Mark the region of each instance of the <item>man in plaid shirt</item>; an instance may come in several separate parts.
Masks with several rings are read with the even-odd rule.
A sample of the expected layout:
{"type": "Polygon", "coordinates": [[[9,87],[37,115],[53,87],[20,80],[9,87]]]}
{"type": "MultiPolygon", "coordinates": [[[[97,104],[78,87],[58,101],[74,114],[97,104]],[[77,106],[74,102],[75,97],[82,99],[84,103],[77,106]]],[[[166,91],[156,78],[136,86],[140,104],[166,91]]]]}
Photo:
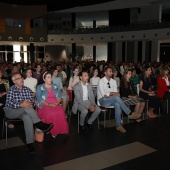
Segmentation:
{"type": "Polygon", "coordinates": [[[5,114],[7,118],[14,119],[18,118],[24,121],[24,128],[26,136],[27,149],[29,154],[36,154],[33,143],[35,139],[34,138],[34,126],[38,129],[39,129],[45,133],[49,131],[52,128],[53,124],[46,124],[41,121],[38,117],[35,110],[34,109],[35,103],[34,98],[32,94],[33,92],[27,87],[23,85],[23,79],[20,73],[14,73],[11,78],[14,83],[14,85],[8,90],[7,95],[6,104],[4,110],[5,110],[5,114]]]}

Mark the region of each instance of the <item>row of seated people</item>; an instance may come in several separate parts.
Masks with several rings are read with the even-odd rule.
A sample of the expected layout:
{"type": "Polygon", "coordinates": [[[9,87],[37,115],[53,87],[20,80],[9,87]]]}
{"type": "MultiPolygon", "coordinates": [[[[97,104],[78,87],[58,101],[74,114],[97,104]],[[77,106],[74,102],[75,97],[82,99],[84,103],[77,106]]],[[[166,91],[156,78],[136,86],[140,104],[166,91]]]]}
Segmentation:
{"type": "MultiPolygon", "coordinates": [[[[131,70],[126,70],[122,79],[120,87],[121,87],[121,97],[118,91],[116,80],[112,79],[113,75],[112,68],[106,67],[104,71],[104,78],[98,78],[97,87],[91,85],[94,79],[90,79],[90,84],[89,81],[89,76],[86,70],[79,73],[79,77],[76,72],[75,75],[78,76],[77,81],[78,82],[74,82],[74,75],[70,81],[69,86],[74,92],[74,101],[72,109],[73,113],[77,114],[77,110],[80,110],[81,113],[80,118],[80,127],[83,133],[92,128],[93,123],[101,111],[100,107],[96,103],[95,98],[95,94],[101,106],[107,107],[112,105],[115,107],[115,111],[116,129],[124,134],[126,131],[122,125],[121,116],[123,110],[127,114],[130,119],[134,119],[139,120],[143,111],[145,105],[144,100],[149,100],[149,109],[147,114],[150,118],[154,118],[153,110],[161,104],[159,99],[150,88],[152,84],[150,76],[151,74],[151,69],[148,65],[145,69],[143,77],[141,77],[140,82],[140,92],[138,96],[135,90],[131,81],[131,70]],[[92,112],[91,117],[85,122],[86,116],[89,111],[92,112]],[[136,105],[134,111],[131,111],[128,106],[132,105],[136,105]]],[[[33,146],[34,137],[33,136],[33,125],[40,121],[48,124],[44,127],[49,127],[45,130],[50,132],[54,138],[58,134],[68,134],[69,131],[64,109],[60,104],[64,98],[63,91],[55,84],[51,73],[46,71],[43,75],[44,83],[36,87],[35,97],[37,101],[36,105],[34,99],[33,92],[30,88],[26,88],[27,82],[24,87],[24,82],[20,73],[14,73],[12,76],[12,80],[15,84],[7,91],[1,91],[1,98],[7,94],[7,98],[5,103],[0,102],[2,107],[6,102],[5,109],[5,113],[7,117],[12,118],[20,118],[24,121],[26,137],[26,142],[28,145],[28,152],[32,154],[36,152],[33,146]],[[32,110],[36,106],[37,114],[32,110]]],[[[168,75],[168,70],[163,71],[166,75],[162,76],[160,79],[165,81],[165,87],[161,86],[160,88],[168,88],[166,76],[168,75]]],[[[94,70],[94,75],[97,75],[97,70],[94,70]]],[[[2,85],[2,71],[0,78],[2,85]]],[[[159,95],[159,90],[157,90],[157,94],[159,95]]],[[[76,69],[73,71],[78,72],[78,70],[76,69]]]]}

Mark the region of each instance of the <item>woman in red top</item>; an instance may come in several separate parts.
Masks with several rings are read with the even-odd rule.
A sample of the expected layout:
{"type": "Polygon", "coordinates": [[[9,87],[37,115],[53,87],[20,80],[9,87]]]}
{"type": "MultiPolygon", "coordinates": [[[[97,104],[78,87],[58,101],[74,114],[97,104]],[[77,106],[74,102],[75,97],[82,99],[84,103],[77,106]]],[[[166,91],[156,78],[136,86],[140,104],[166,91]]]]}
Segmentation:
{"type": "Polygon", "coordinates": [[[169,72],[168,68],[164,67],[164,69],[163,67],[160,74],[161,75],[157,77],[157,90],[156,95],[160,98],[170,98],[170,79],[169,72]]]}

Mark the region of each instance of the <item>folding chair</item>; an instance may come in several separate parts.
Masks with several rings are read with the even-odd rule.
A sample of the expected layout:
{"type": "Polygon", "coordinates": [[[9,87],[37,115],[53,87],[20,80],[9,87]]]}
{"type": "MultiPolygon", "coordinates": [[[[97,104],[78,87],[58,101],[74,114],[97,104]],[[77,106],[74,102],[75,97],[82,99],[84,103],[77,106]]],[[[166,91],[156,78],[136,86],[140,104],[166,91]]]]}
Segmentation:
{"type": "Polygon", "coordinates": [[[6,146],[7,148],[7,144],[8,132],[8,123],[11,122],[18,122],[23,120],[16,118],[18,119],[9,119],[6,117],[4,117],[3,120],[2,134],[2,139],[4,134],[4,128],[5,130],[5,134],[6,146]]]}

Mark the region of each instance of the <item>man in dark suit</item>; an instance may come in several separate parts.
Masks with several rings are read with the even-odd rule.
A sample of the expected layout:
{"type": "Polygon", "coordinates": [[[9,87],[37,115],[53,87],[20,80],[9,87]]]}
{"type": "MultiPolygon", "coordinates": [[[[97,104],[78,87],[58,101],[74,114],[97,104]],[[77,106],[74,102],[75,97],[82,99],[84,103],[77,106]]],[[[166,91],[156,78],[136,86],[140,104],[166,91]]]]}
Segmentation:
{"type": "Polygon", "coordinates": [[[101,110],[96,104],[95,102],[95,98],[93,92],[91,84],[88,83],[88,81],[89,77],[87,72],[85,71],[81,71],[79,75],[80,79],[80,83],[79,81],[74,87],[74,101],[72,109],[72,111],[75,115],[79,109],[80,113],[81,111],[80,118],[80,128],[81,132],[86,132],[87,130],[92,128],[92,124],[98,116],[100,114],[101,110]],[[91,112],[92,113],[86,123],[85,120],[85,119],[88,113],[89,112],[91,112]]]}

